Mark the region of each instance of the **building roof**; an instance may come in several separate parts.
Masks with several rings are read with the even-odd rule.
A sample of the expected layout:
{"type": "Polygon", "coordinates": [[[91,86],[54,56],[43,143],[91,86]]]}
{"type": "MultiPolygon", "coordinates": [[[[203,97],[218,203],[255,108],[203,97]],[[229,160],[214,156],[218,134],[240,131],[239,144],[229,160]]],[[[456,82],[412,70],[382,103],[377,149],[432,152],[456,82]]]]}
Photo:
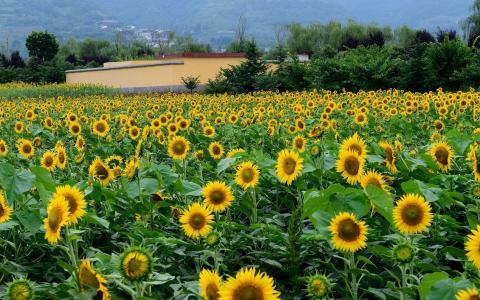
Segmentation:
{"type": "Polygon", "coordinates": [[[77,73],[84,72],[103,71],[110,70],[125,69],[138,68],[153,67],[167,65],[183,65],[184,63],[180,61],[170,61],[168,62],[158,62],[145,64],[127,65],[123,65],[108,67],[88,68],[82,69],[66,70],[65,73],[77,73]]]}
{"type": "Polygon", "coordinates": [[[183,58],[234,58],[238,57],[242,58],[246,56],[244,53],[234,53],[230,52],[220,53],[213,53],[191,52],[186,52],[186,53],[164,54],[159,55],[158,54],[157,59],[162,59],[183,58]]]}

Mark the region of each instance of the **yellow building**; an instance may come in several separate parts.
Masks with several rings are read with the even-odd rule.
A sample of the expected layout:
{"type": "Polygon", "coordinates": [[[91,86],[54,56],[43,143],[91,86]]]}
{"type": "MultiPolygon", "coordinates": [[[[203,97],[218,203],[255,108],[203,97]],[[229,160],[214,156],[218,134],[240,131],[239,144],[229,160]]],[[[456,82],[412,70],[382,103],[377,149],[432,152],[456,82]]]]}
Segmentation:
{"type": "Polygon", "coordinates": [[[159,91],[179,91],[184,90],[184,85],[182,81],[182,77],[191,76],[199,76],[200,84],[205,85],[209,79],[213,79],[219,72],[221,68],[226,68],[232,65],[239,65],[244,59],[244,55],[239,53],[184,53],[159,56],[156,60],[142,61],[133,61],[111,62],[105,63],[103,67],[86,69],[70,70],[66,71],[66,83],[82,83],[99,84],[134,92],[150,91],[154,90],[159,91]]]}

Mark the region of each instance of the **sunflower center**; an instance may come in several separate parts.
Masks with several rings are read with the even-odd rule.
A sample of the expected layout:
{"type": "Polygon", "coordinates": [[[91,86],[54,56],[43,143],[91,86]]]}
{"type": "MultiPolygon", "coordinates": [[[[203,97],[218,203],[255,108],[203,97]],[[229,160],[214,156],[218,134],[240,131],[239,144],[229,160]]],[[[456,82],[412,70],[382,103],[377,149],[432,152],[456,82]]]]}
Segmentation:
{"type": "Polygon", "coordinates": [[[351,242],[356,240],[360,234],[360,228],[358,224],[352,220],[348,219],[346,220],[341,221],[338,227],[338,234],[341,239],[347,241],[347,242],[351,242]]]}
{"type": "Polygon", "coordinates": [[[207,300],[217,300],[219,297],[219,290],[216,284],[209,284],[206,288],[205,292],[207,297],[207,300]]]}
{"type": "Polygon", "coordinates": [[[67,201],[68,201],[69,205],[69,212],[73,214],[74,213],[76,212],[78,208],[78,204],[74,196],[69,194],[65,195],[64,196],[67,201]]]}
{"type": "Polygon", "coordinates": [[[72,126],[72,129],[73,133],[78,133],[79,131],[79,127],[75,125],[76,126],[72,126]]]}
{"type": "Polygon", "coordinates": [[[0,150],[1,152],[5,152],[6,148],[5,149],[5,145],[1,144],[0,145],[0,150]]]}
{"type": "Polygon", "coordinates": [[[283,169],[286,174],[289,175],[293,174],[295,171],[296,165],[296,161],[292,158],[286,158],[284,161],[283,165],[283,169]]]}
{"type": "Polygon", "coordinates": [[[252,181],[254,177],[253,171],[250,169],[244,169],[242,173],[242,177],[243,181],[248,182],[252,181]]]}
{"type": "Polygon", "coordinates": [[[359,122],[363,122],[365,119],[363,115],[359,115],[357,118],[358,123],[359,122]]]}
{"type": "Polygon", "coordinates": [[[357,158],[353,156],[349,156],[345,161],[345,170],[350,174],[354,175],[358,174],[360,168],[360,164],[357,158]]]}
{"type": "Polygon", "coordinates": [[[369,178],[367,182],[367,185],[370,184],[374,185],[381,189],[382,189],[382,186],[377,178],[369,178]]]}
{"type": "Polygon", "coordinates": [[[82,284],[85,285],[98,289],[99,287],[99,283],[94,273],[93,273],[88,270],[82,270],[79,275],[80,275],[80,279],[82,284]]]}
{"type": "Polygon", "coordinates": [[[2,204],[0,202],[0,217],[3,217],[5,213],[5,210],[2,204]]]}
{"type": "Polygon", "coordinates": [[[58,154],[58,158],[60,163],[63,164],[65,160],[65,155],[63,151],[60,151],[58,154]]]}
{"type": "Polygon", "coordinates": [[[142,261],[138,259],[135,257],[134,257],[128,262],[127,266],[129,273],[136,273],[138,274],[142,272],[142,261]]]}
{"type": "Polygon", "coordinates": [[[296,147],[298,148],[302,148],[303,146],[303,140],[301,139],[297,139],[295,142],[296,147]]]}
{"type": "Polygon", "coordinates": [[[203,215],[199,214],[196,214],[192,215],[189,221],[190,226],[194,228],[195,230],[199,230],[202,229],[205,225],[206,221],[203,215]]]}
{"type": "Polygon", "coordinates": [[[98,164],[95,169],[96,170],[96,174],[98,178],[102,180],[108,178],[108,171],[103,165],[99,164],[98,164]]]}
{"type": "Polygon", "coordinates": [[[402,210],[402,221],[411,226],[414,226],[420,224],[423,218],[423,212],[419,206],[412,204],[407,206],[402,210]]]}
{"type": "Polygon", "coordinates": [[[51,156],[47,156],[45,159],[45,164],[47,167],[51,167],[53,164],[53,158],[51,156]]]}
{"type": "Polygon", "coordinates": [[[216,147],[213,147],[213,152],[215,155],[219,155],[220,153],[220,148],[218,146],[214,146],[216,147]]]}
{"type": "Polygon", "coordinates": [[[443,147],[439,147],[435,152],[435,156],[438,162],[439,162],[443,165],[447,165],[448,163],[449,154],[448,150],[443,147]]]}
{"type": "Polygon", "coordinates": [[[311,286],[317,295],[323,295],[323,292],[324,294],[326,288],[324,282],[321,280],[317,279],[313,281],[311,286]]]}
{"type": "Polygon", "coordinates": [[[392,164],[393,162],[393,153],[392,149],[388,148],[386,149],[385,150],[386,154],[386,158],[389,163],[392,164]]]}
{"type": "Polygon", "coordinates": [[[62,220],[61,219],[61,215],[60,208],[55,208],[51,210],[48,216],[48,220],[50,229],[55,232],[57,231],[62,220]]]}
{"type": "Polygon", "coordinates": [[[178,154],[183,154],[183,153],[185,150],[185,148],[183,144],[181,143],[175,143],[174,148],[175,153],[178,154]]]}
{"type": "Polygon", "coordinates": [[[219,190],[216,190],[212,192],[211,195],[212,202],[215,204],[219,204],[223,202],[225,197],[224,193],[223,192],[219,190]]]}
{"type": "Polygon", "coordinates": [[[32,148],[29,144],[24,144],[22,147],[24,153],[29,154],[31,152],[32,148]]]}
{"type": "Polygon", "coordinates": [[[98,132],[103,133],[106,129],[105,125],[102,123],[98,123],[96,127],[96,128],[98,132]]]}
{"type": "Polygon", "coordinates": [[[238,300],[264,300],[264,297],[262,291],[257,287],[249,285],[245,286],[243,286],[238,289],[234,292],[233,299],[238,300]]]}

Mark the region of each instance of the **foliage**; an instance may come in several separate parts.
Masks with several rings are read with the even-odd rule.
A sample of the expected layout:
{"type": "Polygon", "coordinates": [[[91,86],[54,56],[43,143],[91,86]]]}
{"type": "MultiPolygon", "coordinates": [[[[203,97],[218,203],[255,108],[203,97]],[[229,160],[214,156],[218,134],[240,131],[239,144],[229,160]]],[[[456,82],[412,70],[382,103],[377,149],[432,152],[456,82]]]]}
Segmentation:
{"type": "MultiPolygon", "coordinates": [[[[12,210],[8,220],[0,219],[0,297],[5,298],[11,284],[30,284],[36,299],[92,299],[107,291],[115,299],[200,299],[199,276],[202,269],[216,270],[225,280],[244,267],[252,266],[271,277],[282,299],[309,299],[326,289],[329,299],[453,299],[458,291],[480,285],[478,269],[467,258],[465,248],[466,237],[480,222],[479,202],[480,194],[478,163],[472,151],[480,140],[478,91],[413,93],[396,90],[348,92],[259,92],[235,95],[172,94],[131,96],[93,94],[102,91],[101,87],[57,85],[41,86],[12,84],[0,86],[0,93],[22,92],[27,98],[3,100],[1,131],[0,152],[1,219],[7,206],[12,210]],[[226,210],[212,214],[211,233],[198,239],[188,238],[179,218],[193,203],[205,203],[204,187],[212,181],[221,181],[231,192],[232,200],[226,210]],[[47,209],[53,198],[70,208],[61,192],[65,185],[78,191],[85,199],[85,213],[74,223],[61,226],[58,244],[51,244],[45,238],[46,228],[59,217],[47,209]],[[406,235],[394,222],[398,199],[410,193],[422,198],[431,210],[432,220],[422,232],[406,235]],[[351,214],[367,228],[365,247],[352,254],[335,250],[330,221],[342,212],[351,214]],[[351,153],[362,151],[363,169],[357,181],[349,183],[337,169],[337,161],[344,151],[351,153]],[[290,184],[283,183],[277,170],[290,166],[276,163],[282,150],[296,154],[302,168],[290,184]],[[258,167],[259,179],[254,186],[244,189],[238,182],[239,165],[248,161],[258,167]],[[170,143],[175,138],[184,137],[191,149],[179,161],[169,154],[170,143]],[[438,168],[444,156],[430,153],[438,142],[446,143],[454,153],[448,153],[451,163],[447,170],[438,168]],[[66,165],[56,162],[49,171],[41,157],[48,153],[64,154],[66,165]],[[376,171],[385,184],[363,183],[368,171],[376,171]],[[401,261],[394,255],[399,248],[412,249],[407,260],[401,261]],[[217,157],[208,150],[213,142],[219,143],[225,152],[217,157]],[[345,141],[355,135],[359,144],[346,149],[345,141]],[[87,280],[78,280],[81,267],[91,272],[87,280]],[[35,152],[28,158],[23,153],[28,140],[35,152]],[[106,162],[102,168],[91,168],[92,163],[99,160],[106,162]],[[136,275],[127,268],[138,268],[141,272],[136,275]],[[84,140],[83,148],[78,145],[78,135],[84,140]],[[110,170],[109,182],[101,182],[110,170]],[[327,287],[313,282],[321,278],[327,287]],[[205,133],[207,128],[214,129],[213,135],[205,133]],[[391,152],[386,151],[385,143],[391,144],[391,152]],[[304,143],[294,142],[300,137],[304,143]]],[[[356,56],[366,56],[367,65],[373,64],[372,54],[387,49],[358,47],[356,56]]],[[[354,64],[357,58],[341,58],[354,64]]],[[[347,230],[346,239],[356,238],[347,230]]]]}
{"type": "Polygon", "coordinates": [[[58,52],[59,46],[57,42],[56,38],[53,34],[46,32],[34,32],[36,31],[30,33],[26,40],[26,46],[29,52],[30,57],[38,58],[42,62],[47,62],[52,60],[58,52]]]}
{"type": "Polygon", "coordinates": [[[183,83],[184,83],[186,89],[187,89],[191,92],[193,92],[197,88],[200,83],[199,76],[186,76],[188,77],[183,77],[181,78],[183,83]]]}
{"type": "Polygon", "coordinates": [[[12,82],[14,83],[2,84],[0,86],[0,99],[7,100],[12,100],[30,98],[55,98],[60,97],[75,98],[83,96],[108,95],[112,95],[116,93],[115,90],[107,87],[96,85],[74,84],[50,84],[46,85],[30,84],[19,82],[12,82]]]}

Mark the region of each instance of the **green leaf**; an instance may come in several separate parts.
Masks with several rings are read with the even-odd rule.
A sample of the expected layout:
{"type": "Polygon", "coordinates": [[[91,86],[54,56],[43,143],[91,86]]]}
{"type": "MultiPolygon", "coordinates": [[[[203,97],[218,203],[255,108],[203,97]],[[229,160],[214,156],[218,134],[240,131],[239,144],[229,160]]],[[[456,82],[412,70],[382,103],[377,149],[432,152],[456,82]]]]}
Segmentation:
{"type": "Polygon", "coordinates": [[[445,272],[434,272],[436,273],[432,273],[424,275],[418,287],[419,294],[421,300],[426,300],[429,292],[432,286],[437,282],[441,280],[446,279],[450,276],[445,272]]]}
{"type": "Polygon", "coordinates": [[[196,183],[185,180],[177,180],[174,185],[174,190],[186,196],[201,196],[202,194],[202,187],[196,183]]]}
{"type": "Polygon", "coordinates": [[[404,182],[401,184],[402,190],[406,193],[413,193],[423,195],[428,202],[434,202],[440,199],[440,197],[442,193],[442,189],[441,189],[435,185],[431,184],[425,184],[424,182],[417,180],[409,180],[411,181],[404,182]]]}
{"type": "Polygon", "coordinates": [[[217,175],[218,175],[230,167],[236,160],[236,158],[234,157],[232,158],[225,158],[219,161],[217,165],[217,175]]]}
{"type": "Polygon", "coordinates": [[[85,216],[85,221],[86,219],[88,223],[92,223],[95,224],[100,225],[107,229],[109,228],[109,221],[98,216],[94,214],[90,214],[90,213],[85,216]]]}
{"type": "Polygon", "coordinates": [[[0,223],[0,232],[3,231],[9,230],[10,229],[14,227],[19,225],[19,223],[15,221],[6,221],[8,222],[0,223]]]}
{"type": "Polygon", "coordinates": [[[42,221],[40,217],[35,213],[30,211],[15,211],[15,214],[19,221],[29,232],[33,234],[37,232],[40,228],[42,225],[42,221]]]}
{"type": "Polygon", "coordinates": [[[464,289],[471,286],[470,281],[464,279],[458,278],[452,279],[448,278],[442,280],[436,281],[431,287],[427,295],[426,300],[446,300],[455,299],[455,295],[459,290],[464,289]]]}
{"type": "Polygon", "coordinates": [[[0,184],[5,191],[9,204],[13,206],[14,201],[17,195],[21,194],[28,191],[33,187],[33,183],[35,179],[35,175],[28,170],[24,170],[18,171],[11,165],[7,163],[0,163],[0,184]]]}
{"type": "Polygon", "coordinates": [[[49,171],[46,169],[42,167],[36,166],[37,167],[33,167],[30,169],[35,176],[35,179],[34,184],[37,188],[39,185],[44,185],[45,189],[51,192],[54,192],[56,188],[56,185],[49,171]]]}
{"type": "Polygon", "coordinates": [[[375,206],[375,210],[386,219],[388,220],[390,224],[393,224],[392,214],[393,208],[393,200],[391,196],[386,192],[376,186],[370,184],[366,186],[365,192],[369,199],[375,206]]]}

